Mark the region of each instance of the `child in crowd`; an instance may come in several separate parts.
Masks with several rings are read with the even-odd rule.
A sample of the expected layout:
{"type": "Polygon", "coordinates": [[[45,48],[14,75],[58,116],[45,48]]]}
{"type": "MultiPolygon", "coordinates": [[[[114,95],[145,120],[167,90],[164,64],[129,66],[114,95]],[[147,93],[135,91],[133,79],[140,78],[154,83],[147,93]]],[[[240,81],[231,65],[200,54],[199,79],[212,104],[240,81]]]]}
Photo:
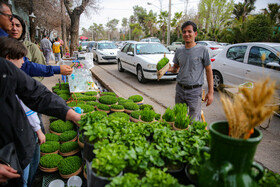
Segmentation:
{"type": "MultiPolygon", "coordinates": [[[[15,39],[6,37],[1,37],[0,42],[0,57],[1,57],[5,58],[11,62],[16,66],[20,69],[21,67],[24,62],[23,57],[27,55],[27,50],[24,45],[15,39]]],[[[45,143],[46,139],[44,134],[41,129],[40,122],[37,113],[28,108],[19,98],[17,98],[22,107],[26,114],[29,122],[33,130],[37,134],[38,138],[39,144],[45,143]]],[[[23,187],[27,186],[27,183],[29,174],[29,170],[30,164],[23,170],[23,183],[24,181],[23,187]]],[[[35,156],[39,156],[34,154],[33,159],[35,156]]]]}

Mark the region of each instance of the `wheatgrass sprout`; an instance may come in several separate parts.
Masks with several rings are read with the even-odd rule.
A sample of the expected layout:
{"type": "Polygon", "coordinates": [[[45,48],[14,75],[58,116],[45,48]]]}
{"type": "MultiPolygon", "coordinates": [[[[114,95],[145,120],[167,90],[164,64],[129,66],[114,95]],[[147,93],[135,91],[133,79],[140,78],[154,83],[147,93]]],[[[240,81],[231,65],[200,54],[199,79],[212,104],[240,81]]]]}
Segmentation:
{"type": "Polygon", "coordinates": [[[232,100],[223,95],[221,97],[221,101],[228,121],[229,127],[229,136],[236,138],[248,139],[253,132],[254,128],[259,125],[265,120],[270,117],[277,108],[277,106],[269,105],[272,103],[274,96],[276,87],[275,82],[270,81],[270,79],[268,78],[262,82],[258,82],[254,84],[254,88],[250,89],[250,88],[243,87],[239,88],[239,93],[234,96],[232,100]]]}

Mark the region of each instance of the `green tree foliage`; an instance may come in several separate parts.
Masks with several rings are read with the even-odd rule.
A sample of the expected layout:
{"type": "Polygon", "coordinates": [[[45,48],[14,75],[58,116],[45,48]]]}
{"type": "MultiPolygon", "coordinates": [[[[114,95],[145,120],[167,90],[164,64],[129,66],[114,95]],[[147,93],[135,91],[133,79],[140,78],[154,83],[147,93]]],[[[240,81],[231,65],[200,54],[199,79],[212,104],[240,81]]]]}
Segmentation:
{"type": "Polygon", "coordinates": [[[165,34],[167,30],[167,25],[168,13],[167,11],[163,11],[159,13],[161,14],[159,15],[157,23],[158,23],[160,28],[161,34],[161,39],[165,44],[166,39],[165,41],[165,34]]]}
{"type": "MultiPolygon", "coordinates": [[[[177,35],[177,39],[179,39],[181,34],[181,26],[183,22],[183,12],[175,12],[175,14],[172,20],[171,21],[171,27],[174,27],[175,29],[175,31],[177,35]]],[[[173,42],[172,40],[171,42],[173,42]]]]}
{"type": "Polygon", "coordinates": [[[249,14],[250,16],[250,14],[254,9],[255,11],[255,7],[254,5],[256,0],[244,0],[244,2],[243,3],[239,2],[239,3],[234,5],[234,8],[233,13],[238,20],[241,18],[242,18],[243,23],[249,14]]]}

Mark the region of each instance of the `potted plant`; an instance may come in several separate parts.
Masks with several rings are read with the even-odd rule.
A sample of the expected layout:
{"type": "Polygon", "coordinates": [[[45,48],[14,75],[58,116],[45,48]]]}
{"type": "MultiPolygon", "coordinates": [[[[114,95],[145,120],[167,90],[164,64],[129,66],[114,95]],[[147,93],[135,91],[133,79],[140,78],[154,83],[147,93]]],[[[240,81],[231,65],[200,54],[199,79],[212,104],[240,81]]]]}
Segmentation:
{"type": "Polygon", "coordinates": [[[78,143],[80,147],[80,148],[84,148],[84,140],[82,134],[80,134],[78,139],[78,143]]]}
{"type": "Polygon", "coordinates": [[[174,121],[173,128],[175,130],[184,130],[188,129],[189,125],[191,124],[191,120],[189,115],[185,115],[187,114],[185,113],[181,112],[183,113],[178,113],[176,116],[175,123],[174,121]]]}
{"type": "Polygon", "coordinates": [[[91,96],[98,96],[98,92],[94,91],[87,91],[89,92],[85,92],[84,95],[91,96]]]}
{"type": "Polygon", "coordinates": [[[85,179],[87,180],[87,168],[86,164],[84,165],[83,174],[85,179]]]}
{"type": "Polygon", "coordinates": [[[141,111],[134,111],[130,113],[130,120],[136,123],[140,121],[139,119],[140,117],[141,111]]]}
{"type": "Polygon", "coordinates": [[[77,140],[77,132],[73,130],[68,130],[70,131],[66,131],[62,133],[59,137],[60,142],[63,143],[71,141],[73,142],[77,140]]]}
{"type": "Polygon", "coordinates": [[[107,95],[111,96],[115,96],[116,98],[116,94],[113,92],[101,92],[101,94],[99,95],[103,96],[107,95]]]}
{"type": "Polygon", "coordinates": [[[110,106],[112,112],[123,112],[124,111],[124,107],[121,105],[114,105],[116,104],[110,106]]]}
{"type": "Polygon", "coordinates": [[[62,133],[69,130],[73,130],[74,128],[73,122],[72,124],[70,121],[63,122],[65,121],[59,120],[57,120],[55,121],[50,124],[50,132],[57,135],[61,135],[61,133],[62,133]]]}
{"type": "Polygon", "coordinates": [[[59,150],[59,154],[62,156],[70,156],[76,154],[78,151],[79,153],[79,146],[77,142],[67,142],[62,144],[61,145],[59,150]]]}
{"type": "Polygon", "coordinates": [[[123,145],[119,145],[114,143],[112,143],[98,148],[100,149],[95,149],[94,152],[96,156],[92,161],[92,169],[91,174],[92,182],[94,182],[88,186],[103,186],[109,183],[114,177],[122,175],[124,169],[126,165],[125,157],[126,155],[127,147],[123,145]]]}
{"type": "Polygon", "coordinates": [[[54,141],[59,142],[59,136],[55,134],[50,133],[46,133],[45,135],[46,139],[46,142],[50,141],[54,141]]]}
{"type": "Polygon", "coordinates": [[[94,107],[90,105],[86,104],[79,104],[81,103],[77,104],[77,107],[81,107],[79,108],[83,109],[83,113],[88,113],[94,111],[94,107]]]}
{"type": "Polygon", "coordinates": [[[63,157],[57,154],[47,154],[49,155],[45,155],[40,158],[39,167],[40,170],[44,172],[54,172],[58,170],[58,166],[59,164],[63,159],[63,157]]]}
{"type": "Polygon", "coordinates": [[[70,91],[68,90],[59,90],[55,92],[57,93],[56,94],[58,95],[62,94],[66,94],[70,95],[70,91]]]}
{"type": "Polygon", "coordinates": [[[117,103],[118,101],[118,100],[115,96],[107,95],[103,95],[105,96],[100,96],[99,101],[100,103],[108,105],[112,105],[117,103]]]}
{"type": "Polygon", "coordinates": [[[148,104],[143,104],[141,105],[140,105],[139,109],[141,110],[145,110],[143,109],[148,108],[150,110],[154,110],[153,106],[148,104]]]}
{"type": "Polygon", "coordinates": [[[142,104],[144,101],[142,96],[138,95],[133,95],[129,97],[128,100],[132,100],[134,103],[138,104],[142,104]]]}
{"type": "Polygon", "coordinates": [[[97,101],[87,101],[86,104],[93,106],[95,109],[98,103],[97,101]]]}
{"type": "Polygon", "coordinates": [[[53,141],[48,141],[40,145],[40,155],[42,156],[48,154],[57,154],[60,147],[60,146],[59,142],[53,141]]]}
{"type": "Polygon", "coordinates": [[[129,114],[133,111],[139,110],[139,105],[135,104],[137,103],[129,102],[127,102],[123,104],[124,108],[126,113],[130,113],[129,114]]]}
{"type": "Polygon", "coordinates": [[[159,121],[160,119],[161,121],[161,114],[157,113],[155,115],[155,120],[159,121]]]}
{"type": "Polygon", "coordinates": [[[145,108],[145,109],[141,111],[140,115],[141,115],[140,117],[141,121],[146,122],[153,122],[155,118],[156,113],[152,110],[150,110],[147,108],[145,108]]]}
{"type": "Polygon", "coordinates": [[[86,96],[76,98],[78,102],[79,101],[96,101],[96,97],[94,96],[88,96],[84,95],[86,96]]]}
{"type": "Polygon", "coordinates": [[[173,126],[175,119],[175,114],[173,110],[168,107],[162,117],[162,119],[163,119],[172,126],[173,126]]]}
{"type": "Polygon", "coordinates": [[[85,102],[84,101],[80,101],[76,100],[78,101],[72,101],[67,103],[68,106],[71,107],[75,107],[79,104],[85,104],[85,102]]]}
{"type": "Polygon", "coordinates": [[[61,161],[58,166],[59,173],[62,178],[67,179],[73,176],[79,175],[82,170],[82,159],[78,156],[69,156],[61,161]]]}
{"type": "Polygon", "coordinates": [[[115,112],[111,114],[107,117],[112,118],[123,118],[127,120],[128,122],[129,120],[130,119],[128,114],[127,113],[119,112],[115,112]]]}
{"type": "Polygon", "coordinates": [[[110,182],[111,183],[105,186],[108,187],[113,187],[126,186],[141,187],[142,185],[140,178],[139,180],[139,175],[134,173],[126,173],[122,176],[116,177],[110,182]]]}
{"type": "Polygon", "coordinates": [[[59,96],[64,100],[66,101],[69,100],[70,96],[70,94],[58,94],[58,96],[59,96]]]}
{"type": "Polygon", "coordinates": [[[121,99],[123,100],[119,100],[118,103],[119,105],[123,105],[128,102],[133,103],[133,101],[131,100],[121,99]]]}
{"type": "Polygon", "coordinates": [[[110,113],[110,107],[108,105],[99,103],[99,104],[96,105],[97,108],[95,108],[99,111],[102,111],[108,113],[110,113]]]}

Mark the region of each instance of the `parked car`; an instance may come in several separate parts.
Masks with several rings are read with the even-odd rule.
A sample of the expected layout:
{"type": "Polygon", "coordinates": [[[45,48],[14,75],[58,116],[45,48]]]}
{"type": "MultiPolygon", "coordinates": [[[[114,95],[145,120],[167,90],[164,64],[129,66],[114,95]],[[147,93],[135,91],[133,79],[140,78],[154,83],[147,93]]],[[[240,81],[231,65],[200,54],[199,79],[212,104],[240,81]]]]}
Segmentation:
{"type": "Polygon", "coordinates": [[[223,50],[224,46],[223,46],[218,43],[214,41],[198,41],[195,43],[202,45],[203,45],[208,49],[210,57],[211,58],[215,56],[221,52],[223,50]]]}
{"type": "Polygon", "coordinates": [[[87,45],[89,41],[82,41],[80,45],[82,46],[82,51],[86,51],[87,47],[87,45]]]}
{"type": "MultiPolygon", "coordinates": [[[[158,61],[166,55],[169,60],[170,64],[173,65],[172,59],[173,61],[174,56],[165,46],[159,43],[155,42],[128,42],[122,49],[121,51],[118,51],[117,57],[118,69],[121,73],[125,70],[129,71],[136,75],[139,82],[142,83],[146,82],[147,79],[153,80],[157,80],[157,71],[156,66],[158,61]]],[[[168,71],[161,79],[168,79],[175,80],[177,75],[168,71]]]]}
{"type": "Polygon", "coordinates": [[[220,45],[224,46],[231,45],[228,43],[221,43],[219,42],[220,45]]]}
{"type": "Polygon", "coordinates": [[[87,45],[86,50],[87,52],[91,52],[94,45],[95,41],[89,41],[87,45]]]}
{"type": "Polygon", "coordinates": [[[92,49],[93,54],[93,58],[96,63],[109,63],[116,62],[117,51],[119,51],[119,50],[115,44],[111,41],[98,41],[97,43],[96,41],[92,49]]]}
{"type": "Polygon", "coordinates": [[[172,44],[168,46],[167,47],[168,50],[171,51],[175,51],[179,48],[183,46],[184,46],[182,42],[172,42],[172,44]]]}
{"type": "Polygon", "coordinates": [[[150,37],[142,39],[139,41],[144,42],[156,42],[161,43],[159,39],[155,37],[150,37]]]}
{"type": "Polygon", "coordinates": [[[220,54],[211,59],[212,63],[213,74],[214,82],[214,88],[217,89],[221,84],[230,85],[238,85],[247,82],[253,82],[264,79],[269,75],[271,79],[275,80],[278,88],[278,93],[280,86],[280,43],[241,43],[227,46],[220,54]]]}

